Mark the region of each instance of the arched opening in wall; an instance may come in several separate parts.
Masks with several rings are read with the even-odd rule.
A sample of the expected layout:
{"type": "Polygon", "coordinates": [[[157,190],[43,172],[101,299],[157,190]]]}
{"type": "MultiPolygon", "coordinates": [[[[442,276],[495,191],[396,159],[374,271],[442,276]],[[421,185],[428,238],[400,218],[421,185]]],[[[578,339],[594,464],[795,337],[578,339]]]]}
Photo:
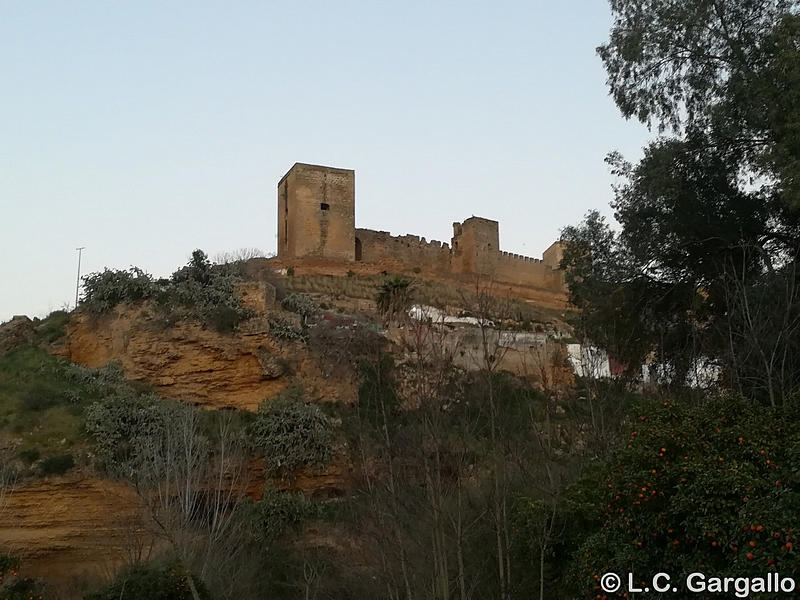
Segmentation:
{"type": "Polygon", "coordinates": [[[362,261],[362,243],[360,239],[359,238],[355,238],[355,261],[362,261]]]}

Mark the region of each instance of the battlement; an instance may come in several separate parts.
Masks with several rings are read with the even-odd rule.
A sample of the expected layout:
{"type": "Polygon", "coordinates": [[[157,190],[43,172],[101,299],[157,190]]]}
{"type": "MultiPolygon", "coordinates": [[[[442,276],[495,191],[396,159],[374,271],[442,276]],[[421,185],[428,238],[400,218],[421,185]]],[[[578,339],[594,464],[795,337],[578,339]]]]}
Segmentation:
{"type": "Polygon", "coordinates": [[[491,277],[502,283],[547,289],[559,293],[565,291],[563,274],[559,269],[562,252],[560,241],[552,244],[540,259],[499,250],[499,221],[473,216],[461,222],[453,222],[453,235],[450,244],[410,234],[394,236],[389,232],[354,228],[355,200],[355,174],[352,170],[296,163],[278,183],[278,257],[283,260],[318,258],[337,261],[368,263],[403,270],[433,272],[440,276],[464,277],[478,275],[491,277]]]}
{"type": "Polygon", "coordinates": [[[400,236],[394,236],[385,231],[375,231],[367,229],[356,229],[355,233],[356,253],[356,261],[372,263],[391,261],[397,262],[407,268],[415,268],[445,272],[449,270],[450,254],[450,248],[448,244],[437,240],[426,241],[424,237],[408,234],[400,236]]]}
{"type": "Polygon", "coordinates": [[[519,260],[525,262],[540,263],[544,260],[536,258],[504,251],[500,251],[500,259],[519,260]]]}

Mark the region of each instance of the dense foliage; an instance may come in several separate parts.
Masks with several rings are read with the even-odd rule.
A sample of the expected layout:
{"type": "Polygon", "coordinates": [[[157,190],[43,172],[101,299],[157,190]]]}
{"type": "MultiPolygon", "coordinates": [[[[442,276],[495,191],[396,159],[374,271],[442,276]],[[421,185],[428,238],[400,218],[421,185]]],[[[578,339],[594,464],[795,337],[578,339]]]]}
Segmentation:
{"type": "Polygon", "coordinates": [[[289,341],[294,340],[305,341],[307,337],[307,331],[301,324],[290,318],[279,315],[276,315],[268,319],[269,332],[272,337],[279,341],[289,341]]]}
{"type": "Polygon", "coordinates": [[[82,302],[87,310],[95,314],[103,314],[112,310],[121,303],[136,303],[151,298],[156,290],[153,277],[135,266],[127,270],[114,270],[106,268],[101,272],[88,274],[82,278],[83,288],[82,302]]]}
{"type": "Polygon", "coordinates": [[[22,347],[0,357],[0,435],[19,439],[14,451],[20,460],[19,466],[23,476],[42,474],[62,474],[74,466],[84,464],[89,445],[83,424],[84,413],[91,403],[123,389],[129,389],[118,365],[112,363],[100,369],[87,368],[55,357],[36,347],[22,347]]]}
{"type": "Polygon", "coordinates": [[[622,229],[615,231],[593,212],[579,225],[565,228],[562,238],[567,244],[564,259],[572,302],[580,309],[578,328],[580,336],[605,347],[634,374],[645,359],[653,354],[673,383],[682,384],[696,361],[709,359],[721,367],[726,385],[775,406],[800,389],[800,283],[796,275],[800,247],[800,131],[797,127],[797,98],[800,93],[797,3],[768,0],[724,0],[720,2],[612,1],[615,21],[609,42],[598,49],[608,71],[611,90],[624,115],[671,127],[675,136],[651,141],[638,164],[630,164],[614,152],[608,160],[619,179],[612,208],[622,229]]]}
{"type": "Polygon", "coordinates": [[[107,269],[100,273],[89,274],[83,278],[84,288],[82,306],[92,314],[99,315],[107,313],[122,303],[134,303],[152,299],[162,320],[168,324],[185,317],[198,319],[222,332],[232,332],[241,321],[249,317],[251,313],[242,306],[242,301],[235,287],[242,280],[239,270],[229,265],[213,265],[202,250],[195,250],[189,263],[171,275],[170,279],[156,280],[136,267],[126,270],[113,270],[107,269]]]}
{"type": "MultiPolygon", "coordinates": [[[[119,572],[113,582],[101,590],[85,596],[85,600],[117,600],[127,598],[133,599],[164,600],[195,600],[189,582],[188,571],[176,561],[171,561],[164,564],[159,563],[135,565],[119,572]]],[[[193,578],[193,582],[200,600],[210,600],[211,596],[202,584],[193,578]]]]}
{"type": "Polygon", "coordinates": [[[266,463],[270,472],[286,475],[302,467],[322,467],[331,459],[333,452],[333,436],[329,420],[318,406],[305,402],[301,388],[291,386],[287,391],[272,399],[264,401],[261,405],[250,428],[250,435],[254,445],[264,453],[266,463]]]}
{"type": "Polygon", "coordinates": [[[296,531],[301,524],[321,515],[321,506],[311,501],[301,493],[283,492],[266,486],[261,498],[253,504],[251,517],[254,528],[255,536],[259,543],[267,545],[275,543],[280,537],[290,531],[296,531]]]}
{"type": "Polygon", "coordinates": [[[20,573],[20,561],[18,557],[7,555],[0,555],[0,599],[5,600],[43,600],[42,591],[41,586],[33,579],[25,576],[20,573]]]}
{"type": "Polygon", "coordinates": [[[172,406],[156,396],[135,394],[124,389],[117,393],[111,394],[89,406],[86,412],[86,429],[94,440],[97,457],[105,469],[112,474],[132,477],[144,459],[143,454],[151,443],[151,439],[163,430],[172,406]]]}
{"type": "Polygon", "coordinates": [[[404,315],[412,305],[416,288],[416,284],[413,279],[398,275],[386,277],[379,288],[376,300],[378,311],[389,321],[404,315]]]}
{"type": "Polygon", "coordinates": [[[282,299],[281,306],[286,310],[300,315],[304,324],[310,318],[319,313],[320,309],[319,305],[307,294],[297,293],[290,293],[282,299]]]}
{"type": "MultiPolygon", "coordinates": [[[[768,572],[797,573],[800,563],[793,549],[797,543],[796,514],[800,507],[797,475],[800,464],[798,429],[800,414],[761,408],[738,396],[715,395],[695,404],[652,400],[639,404],[619,446],[601,465],[597,465],[578,483],[568,489],[557,526],[563,535],[550,562],[555,579],[578,598],[595,598],[599,591],[597,577],[608,571],[622,573],[634,572],[648,577],[666,571],[676,581],[695,571],[722,576],[762,576],[768,572]]],[[[684,590],[676,598],[695,597],[684,590]]]]}
{"type": "Polygon", "coordinates": [[[800,14],[794,0],[734,0],[679,2],[671,0],[611,0],[614,22],[608,42],[597,48],[607,71],[610,90],[623,115],[678,132],[692,132],[703,136],[712,152],[729,156],[766,181],[768,190],[796,207],[800,198],[800,146],[797,141],[800,104],[800,14]]]}

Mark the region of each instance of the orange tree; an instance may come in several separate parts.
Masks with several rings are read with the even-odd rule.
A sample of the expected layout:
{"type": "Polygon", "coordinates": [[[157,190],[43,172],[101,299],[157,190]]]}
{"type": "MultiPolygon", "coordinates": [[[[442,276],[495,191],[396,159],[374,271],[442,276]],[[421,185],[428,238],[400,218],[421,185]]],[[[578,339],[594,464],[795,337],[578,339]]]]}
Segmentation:
{"type": "Polygon", "coordinates": [[[20,574],[20,562],[18,558],[8,555],[0,555],[0,599],[5,600],[42,600],[43,596],[40,593],[40,587],[36,581],[20,574]]]}
{"type": "MultiPolygon", "coordinates": [[[[565,510],[565,517],[584,527],[567,529],[573,538],[568,566],[560,575],[564,586],[574,598],[603,598],[598,578],[611,570],[626,579],[629,572],[637,574],[637,581],[650,583],[652,575],[663,571],[679,582],[692,571],[715,576],[762,576],[774,570],[784,575],[800,575],[800,560],[797,553],[797,516],[800,512],[797,475],[800,464],[800,412],[795,408],[777,410],[757,405],[735,395],[718,395],[690,403],[655,401],[643,404],[624,432],[624,439],[605,464],[571,489],[564,503],[574,511],[565,510]]],[[[681,589],[671,598],[688,598],[697,596],[681,589]]]]}

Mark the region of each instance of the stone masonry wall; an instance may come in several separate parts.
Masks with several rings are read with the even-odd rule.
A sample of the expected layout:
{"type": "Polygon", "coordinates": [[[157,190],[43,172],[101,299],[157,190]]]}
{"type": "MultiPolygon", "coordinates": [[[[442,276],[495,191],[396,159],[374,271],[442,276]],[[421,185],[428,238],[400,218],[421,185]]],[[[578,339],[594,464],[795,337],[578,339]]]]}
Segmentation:
{"type": "Polygon", "coordinates": [[[499,225],[497,221],[473,216],[460,223],[454,223],[451,244],[427,240],[414,235],[392,236],[389,232],[355,228],[355,172],[351,170],[296,163],[278,183],[278,258],[286,264],[299,260],[336,263],[360,263],[365,267],[372,264],[379,271],[390,270],[422,272],[465,281],[476,276],[487,277],[509,286],[533,287],[561,294],[565,291],[563,272],[558,269],[563,247],[557,242],[550,246],[539,260],[499,250],[499,225]]]}
{"type": "Polygon", "coordinates": [[[296,163],[278,184],[278,258],[315,257],[350,261],[354,260],[355,173],[351,170],[296,163]]]}
{"type": "Polygon", "coordinates": [[[409,270],[417,269],[445,273],[450,271],[450,249],[448,244],[433,240],[429,242],[424,239],[414,235],[392,236],[389,232],[364,229],[357,229],[355,235],[357,252],[356,260],[361,262],[374,263],[390,261],[396,261],[409,270]],[[357,254],[360,246],[360,256],[357,254]]]}

